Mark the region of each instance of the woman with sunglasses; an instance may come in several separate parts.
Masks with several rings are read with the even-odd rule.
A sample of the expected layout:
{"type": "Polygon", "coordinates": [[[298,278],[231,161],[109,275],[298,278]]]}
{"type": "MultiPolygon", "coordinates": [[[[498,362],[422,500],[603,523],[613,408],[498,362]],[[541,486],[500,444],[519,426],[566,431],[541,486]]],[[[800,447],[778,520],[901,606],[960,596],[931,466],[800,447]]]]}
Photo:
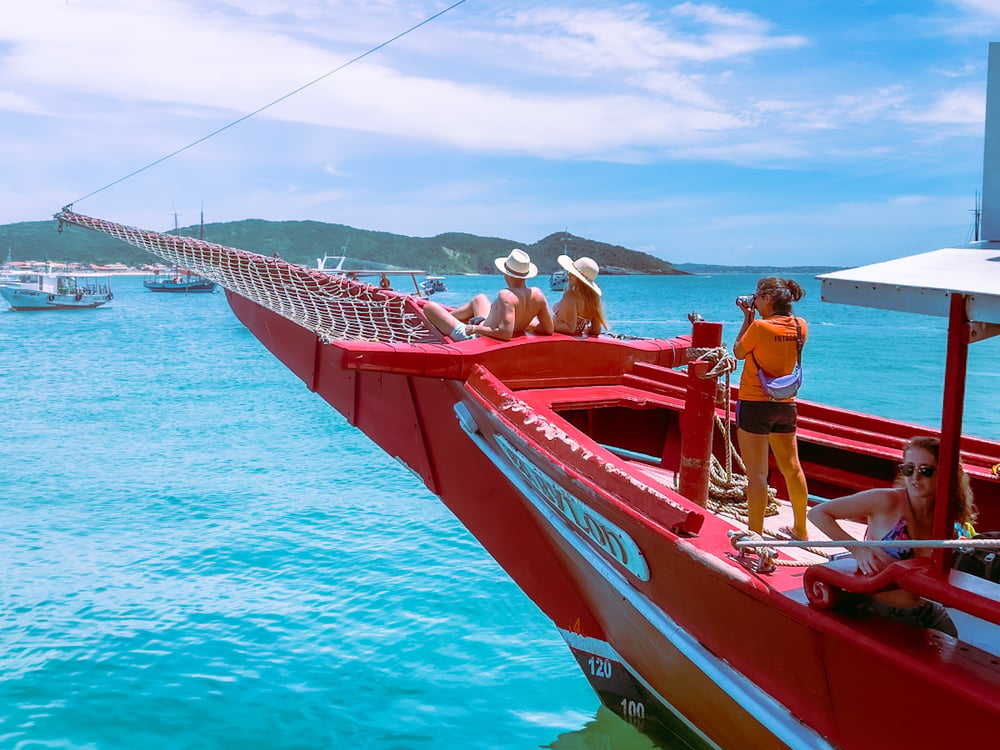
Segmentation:
{"type": "MultiPolygon", "coordinates": [[[[867,490],[818,504],[809,511],[807,519],[832,540],[848,541],[854,539],[837,521],[849,519],[866,520],[868,525],[866,539],[889,541],[931,538],[939,449],[939,440],[933,437],[914,437],[905,444],[902,463],[898,465],[897,479],[892,487],[867,490]]],[[[957,637],[957,630],[943,607],[904,590],[898,589],[874,594],[859,601],[856,606],[858,610],[907,624],[936,629],[957,637]]],[[[858,572],[867,575],[875,574],[894,561],[913,557],[930,550],[914,550],[903,545],[899,547],[853,547],[851,551],[857,562],[858,572]]],[[[964,527],[975,520],[975,509],[971,489],[966,474],[959,468],[956,526],[964,527]]]]}

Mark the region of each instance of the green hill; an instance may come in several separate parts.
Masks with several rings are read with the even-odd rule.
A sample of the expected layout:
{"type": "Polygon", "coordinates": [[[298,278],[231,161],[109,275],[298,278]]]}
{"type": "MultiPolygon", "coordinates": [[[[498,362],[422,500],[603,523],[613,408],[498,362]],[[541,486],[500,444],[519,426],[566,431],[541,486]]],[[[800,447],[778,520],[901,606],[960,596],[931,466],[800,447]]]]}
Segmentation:
{"type": "MultiPolygon", "coordinates": [[[[207,241],[268,255],[277,254],[290,262],[311,266],[325,255],[348,255],[346,266],[379,264],[399,268],[420,269],[442,274],[477,273],[496,273],[493,259],[506,255],[514,247],[525,248],[544,275],[557,268],[556,257],[564,252],[573,257],[589,255],[601,265],[603,274],[685,274],[670,263],[648,254],[575,236],[562,232],[553,234],[534,243],[459,233],[448,233],[429,238],[412,237],[314,221],[269,221],[250,219],[235,222],[207,224],[202,229],[207,241]]],[[[70,225],[58,233],[56,221],[46,222],[24,222],[0,226],[0,256],[9,246],[12,259],[105,264],[119,262],[131,266],[139,266],[156,261],[150,254],[105,235],[70,225]]],[[[195,226],[176,230],[181,235],[197,237],[202,228],[195,226]]]]}
{"type": "Polygon", "coordinates": [[[773,273],[796,274],[821,274],[842,270],[843,266],[789,266],[753,265],[729,266],[714,264],[681,263],[675,266],[680,270],[692,274],[718,274],[722,273],[743,274],[768,274],[773,273]]]}

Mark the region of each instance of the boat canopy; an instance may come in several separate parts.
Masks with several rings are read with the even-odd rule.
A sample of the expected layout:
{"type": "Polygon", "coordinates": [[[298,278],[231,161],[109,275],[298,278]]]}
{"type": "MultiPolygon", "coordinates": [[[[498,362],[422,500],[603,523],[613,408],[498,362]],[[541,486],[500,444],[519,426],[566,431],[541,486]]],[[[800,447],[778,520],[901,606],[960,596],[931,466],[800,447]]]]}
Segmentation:
{"type": "MultiPolygon", "coordinates": [[[[967,246],[943,249],[817,276],[822,281],[822,300],[879,309],[948,317],[953,293],[966,296],[966,313],[970,322],[988,325],[1000,324],[1000,242],[985,242],[967,246]]],[[[993,330],[982,332],[981,338],[1000,332],[993,330]]]]}
{"type": "MultiPolygon", "coordinates": [[[[948,321],[948,337],[943,388],[940,456],[943,481],[938,482],[932,535],[936,538],[949,538],[954,518],[949,499],[956,496],[959,484],[958,471],[964,406],[968,345],[1000,333],[1000,242],[983,241],[966,246],[947,248],[819,276],[823,300],[872,308],[946,317],[948,321]]],[[[937,568],[946,573],[951,559],[939,550],[934,552],[937,568]]]]}

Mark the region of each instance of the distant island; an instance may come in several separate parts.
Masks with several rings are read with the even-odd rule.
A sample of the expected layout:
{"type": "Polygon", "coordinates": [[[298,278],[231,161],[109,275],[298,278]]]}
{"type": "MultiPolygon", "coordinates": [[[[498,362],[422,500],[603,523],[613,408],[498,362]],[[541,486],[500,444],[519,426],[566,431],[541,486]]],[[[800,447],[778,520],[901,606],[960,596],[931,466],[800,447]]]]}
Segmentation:
{"type": "MultiPolygon", "coordinates": [[[[315,221],[272,221],[249,219],[241,221],[190,226],[174,230],[177,234],[192,237],[204,236],[207,241],[271,256],[276,254],[288,261],[313,268],[322,257],[346,255],[345,267],[360,266],[382,269],[418,269],[438,274],[497,274],[493,259],[507,254],[514,246],[526,249],[543,275],[557,269],[557,257],[564,252],[572,257],[590,256],[600,264],[602,273],[609,275],[687,275],[727,273],[826,273],[839,268],[823,266],[733,266],[691,263],[674,264],[642,252],[557,231],[535,242],[451,232],[426,239],[315,221]]],[[[0,248],[8,248],[13,261],[47,261],[105,267],[119,265],[141,270],[161,260],[146,252],[111,237],[76,227],[66,227],[58,233],[55,220],[0,225],[0,248]]]]}
{"type": "Polygon", "coordinates": [[[844,266],[791,266],[783,267],[777,266],[747,265],[731,266],[710,264],[682,263],[674,265],[676,268],[691,274],[717,274],[722,273],[771,274],[777,273],[794,274],[821,274],[842,270],[844,266]]]}
{"type": "MultiPolygon", "coordinates": [[[[557,257],[563,252],[575,258],[586,255],[596,259],[604,274],[683,275],[689,273],[650,254],[575,236],[566,232],[554,233],[536,242],[529,242],[459,233],[448,233],[429,238],[412,237],[314,221],[271,221],[249,219],[241,221],[180,228],[170,232],[189,237],[203,236],[207,241],[270,256],[277,255],[292,263],[312,267],[324,256],[347,256],[345,266],[418,269],[439,274],[497,274],[494,258],[505,256],[514,246],[526,249],[543,275],[557,269],[557,257]]],[[[148,253],[109,236],[76,227],[66,227],[58,233],[56,221],[14,223],[0,226],[0,247],[10,247],[11,259],[19,261],[48,261],[106,266],[117,263],[138,269],[158,260],[148,253]]]]}

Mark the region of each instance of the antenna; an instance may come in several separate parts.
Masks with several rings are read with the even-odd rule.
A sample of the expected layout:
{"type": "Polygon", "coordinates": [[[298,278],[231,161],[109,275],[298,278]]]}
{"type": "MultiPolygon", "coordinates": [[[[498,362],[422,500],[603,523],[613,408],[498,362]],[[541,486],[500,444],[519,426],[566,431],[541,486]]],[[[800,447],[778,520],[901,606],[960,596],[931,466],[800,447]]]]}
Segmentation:
{"type": "Polygon", "coordinates": [[[972,215],[973,221],[966,234],[963,244],[968,245],[978,244],[980,241],[981,231],[981,219],[982,213],[981,209],[980,194],[977,190],[975,196],[975,207],[969,211],[972,215]]]}

